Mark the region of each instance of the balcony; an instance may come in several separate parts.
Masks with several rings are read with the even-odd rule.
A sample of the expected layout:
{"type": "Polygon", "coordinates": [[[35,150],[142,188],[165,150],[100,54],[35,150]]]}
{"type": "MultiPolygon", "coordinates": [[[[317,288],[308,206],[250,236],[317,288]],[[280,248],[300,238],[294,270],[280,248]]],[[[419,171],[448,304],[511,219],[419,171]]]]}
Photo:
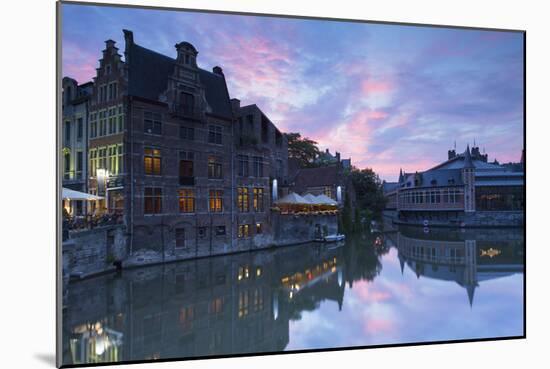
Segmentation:
{"type": "Polygon", "coordinates": [[[203,116],[202,112],[196,107],[182,104],[174,103],[172,106],[172,112],[173,116],[185,119],[198,120],[202,120],[203,116]]]}
{"type": "Polygon", "coordinates": [[[179,185],[184,186],[194,186],[195,184],[195,178],[193,177],[184,177],[180,176],[179,179],[179,185]]]}
{"type": "Polygon", "coordinates": [[[241,134],[239,137],[239,146],[244,148],[247,147],[251,147],[256,146],[259,142],[257,138],[252,134],[241,134]]]}
{"type": "Polygon", "coordinates": [[[82,172],[83,171],[68,170],[70,171],[64,171],[63,178],[64,181],[79,181],[83,179],[82,172]]]}

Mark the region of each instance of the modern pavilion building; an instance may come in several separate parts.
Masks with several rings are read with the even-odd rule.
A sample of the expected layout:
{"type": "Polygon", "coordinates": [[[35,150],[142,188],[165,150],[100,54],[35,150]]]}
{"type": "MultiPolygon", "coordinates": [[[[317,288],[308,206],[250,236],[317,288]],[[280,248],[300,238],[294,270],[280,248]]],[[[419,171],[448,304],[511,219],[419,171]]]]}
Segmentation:
{"type": "Polygon", "coordinates": [[[488,162],[486,154],[481,154],[478,147],[474,147],[470,150],[469,145],[462,154],[456,154],[456,150],[448,150],[448,160],[424,172],[405,173],[400,171],[398,182],[391,183],[385,182],[383,186],[385,196],[387,200],[387,215],[393,217],[395,222],[402,223],[424,225],[477,226],[523,226],[524,220],[525,189],[524,184],[524,162],[523,155],[520,163],[500,164],[496,161],[488,162]]]}

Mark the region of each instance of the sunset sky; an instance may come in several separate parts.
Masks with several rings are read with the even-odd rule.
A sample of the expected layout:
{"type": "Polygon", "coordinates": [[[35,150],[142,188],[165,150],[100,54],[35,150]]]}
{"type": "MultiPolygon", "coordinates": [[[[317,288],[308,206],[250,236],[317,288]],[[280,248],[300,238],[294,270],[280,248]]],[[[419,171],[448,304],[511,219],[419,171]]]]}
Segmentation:
{"type": "Polygon", "coordinates": [[[198,66],[208,70],[217,65],[223,68],[231,97],[239,98],[243,105],[256,103],[282,131],[300,133],[319,142],[319,146],[352,158],[352,164],[360,168],[371,167],[385,180],[396,181],[400,168],[406,171],[424,170],[444,160],[456,141],[457,151],[464,151],[466,144],[475,142],[489,154],[489,160],[496,158],[502,162],[519,161],[523,144],[523,37],[522,33],[421,27],[295,19],[88,6],[63,4],[62,75],[74,78],[80,83],[92,80],[107,39],[115,39],[122,55],[124,44],[122,29],[132,29],[136,43],[171,57],[176,57],[175,43],[189,41],[198,49],[198,66]]]}

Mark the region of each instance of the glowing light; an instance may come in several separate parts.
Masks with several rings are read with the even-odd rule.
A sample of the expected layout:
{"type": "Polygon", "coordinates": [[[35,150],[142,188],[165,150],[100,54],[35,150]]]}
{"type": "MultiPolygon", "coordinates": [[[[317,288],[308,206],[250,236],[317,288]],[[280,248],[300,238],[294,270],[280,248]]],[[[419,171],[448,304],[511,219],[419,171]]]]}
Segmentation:
{"type": "Polygon", "coordinates": [[[272,183],[273,183],[272,188],[272,201],[276,201],[278,198],[278,184],[277,179],[274,179],[272,183]]]}
{"type": "Polygon", "coordinates": [[[481,256],[487,256],[490,258],[492,258],[501,254],[501,251],[497,249],[489,248],[490,249],[486,250],[481,249],[481,256]]]}

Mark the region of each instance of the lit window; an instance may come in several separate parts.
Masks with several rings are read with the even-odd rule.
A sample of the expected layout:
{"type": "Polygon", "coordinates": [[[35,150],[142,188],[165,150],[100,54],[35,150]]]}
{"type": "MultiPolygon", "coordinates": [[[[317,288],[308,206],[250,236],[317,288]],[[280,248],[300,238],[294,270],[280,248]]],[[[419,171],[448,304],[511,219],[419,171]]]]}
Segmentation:
{"type": "Polygon", "coordinates": [[[253,191],[253,208],[255,212],[263,212],[264,210],[264,189],[262,188],[254,188],[253,191]]]}
{"type": "Polygon", "coordinates": [[[238,238],[248,238],[250,235],[250,225],[248,224],[243,224],[238,226],[238,238]]]}
{"type": "Polygon", "coordinates": [[[144,148],[144,170],[145,174],[152,175],[161,175],[161,153],[159,149],[148,147],[144,148]]]}
{"type": "Polygon", "coordinates": [[[238,194],[237,198],[238,204],[238,208],[240,212],[248,212],[249,210],[249,197],[248,188],[244,187],[240,187],[236,190],[238,190],[238,194]]]}
{"type": "Polygon", "coordinates": [[[191,213],[195,211],[195,197],[194,190],[192,189],[181,189],[178,191],[179,203],[179,211],[183,213],[191,213]]]}
{"type": "Polygon", "coordinates": [[[210,190],[209,193],[209,208],[210,212],[222,212],[223,210],[223,191],[221,190],[210,190]]]}

